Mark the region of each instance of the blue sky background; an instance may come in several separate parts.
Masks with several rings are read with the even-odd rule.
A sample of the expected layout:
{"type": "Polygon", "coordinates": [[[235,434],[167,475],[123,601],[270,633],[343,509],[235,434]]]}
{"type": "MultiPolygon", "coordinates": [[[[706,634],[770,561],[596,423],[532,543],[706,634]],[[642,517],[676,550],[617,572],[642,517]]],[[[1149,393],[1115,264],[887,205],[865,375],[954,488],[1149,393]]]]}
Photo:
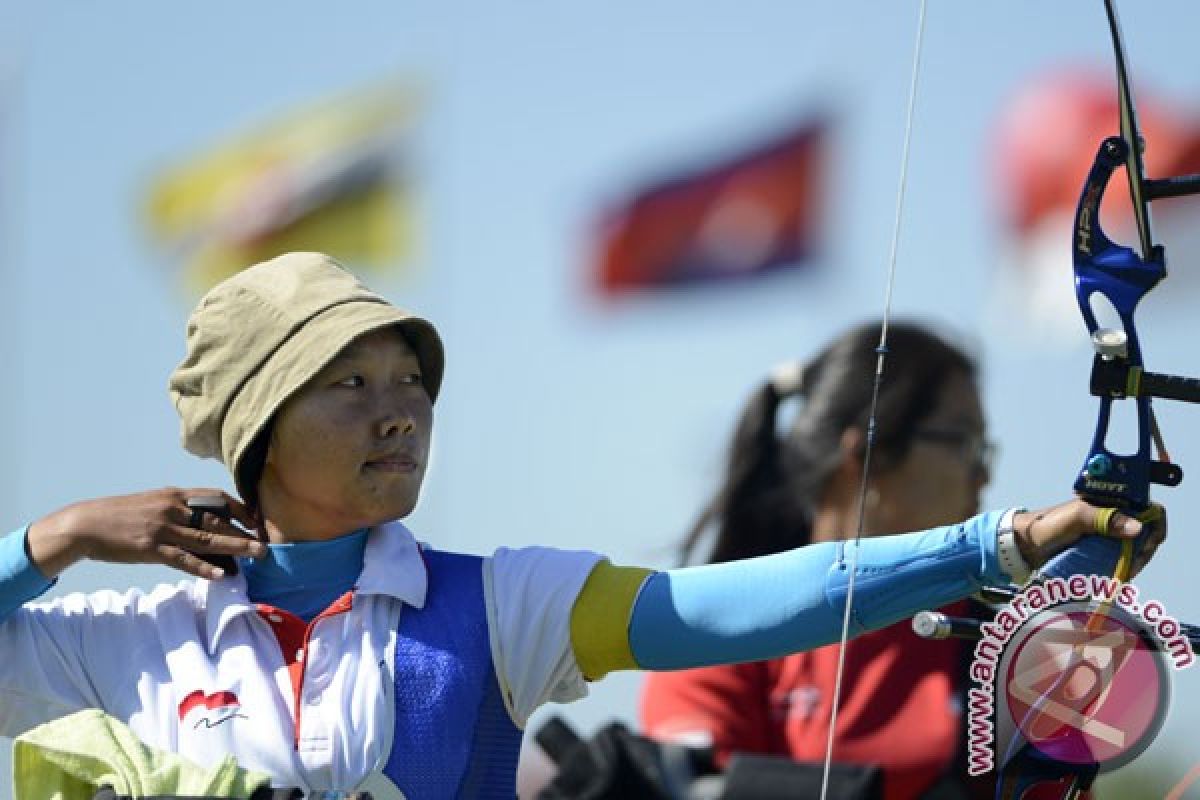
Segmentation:
{"type": "MultiPolygon", "coordinates": [[[[718,478],[723,451],[741,401],[776,362],[809,354],[848,324],[879,315],[882,307],[916,14],[915,3],[758,0],[474,3],[348,3],[333,7],[280,2],[0,4],[0,351],[7,388],[0,396],[0,526],[9,530],[75,499],[165,485],[228,485],[221,467],[183,453],[164,384],[183,351],[183,326],[190,307],[166,254],[149,243],[139,216],[146,189],[158,171],[240,129],[328,95],[399,76],[423,90],[427,103],[411,144],[423,242],[413,264],[377,288],[438,322],[448,349],[447,378],[437,413],[434,462],[412,528],[437,546],[475,551],[534,543],[602,550],[618,562],[662,566],[718,478]],[[834,114],[824,256],[811,270],[783,273],[756,284],[643,298],[605,308],[589,301],[584,285],[591,229],[601,210],[648,178],[758,138],[817,109],[834,114]]],[[[990,133],[1003,103],[1019,85],[1054,67],[1080,64],[1112,69],[1108,34],[1100,2],[1016,0],[1003,4],[933,2],[930,9],[893,311],[955,330],[982,353],[987,407],[1002,454],[986,505],[1041,505],[1064,499],[1091,437],[1095,406],[1085,391],[1090,357],[1081,323],[1073,340],[1031,335],[1020,308],[995,298],[1002,236],[990,183],[990,133]]],[[[1137,78],[1193,116],[1200,107],[1200,60],[1191,44],[1200,9],[1180,1],[1124,4],[1125,35],[1137,78]]],[[[1144,347],[1155,370],[1196,374],[1194,256],[1166,241],[1175,275],[1141,310],[1144,347]]],[[[1200,510],[1194,477],[1169,495],[1173,538],[1138,583],[1181,618],[1200,620],[1200,601],[1188,581],[1198,553],[1193,522],[1200,510]]],[[[632,720],[638,677],[621,674],[595,687],[593,699],[557,711],[586,731],[611,718],[632,720]]],[[[1195,761],[1185,722],[1200,717],[1196,670],[1177,675],[1173,709],[1156,751],[1195,761]]],[[[63,577],[63,591],[174,579],[166,569],[82,565],[63,577]]],[[[1174,458],[1186,468],[1200,464],[1198,410],[1163,406],[1160,415],[1174,458]]]]}

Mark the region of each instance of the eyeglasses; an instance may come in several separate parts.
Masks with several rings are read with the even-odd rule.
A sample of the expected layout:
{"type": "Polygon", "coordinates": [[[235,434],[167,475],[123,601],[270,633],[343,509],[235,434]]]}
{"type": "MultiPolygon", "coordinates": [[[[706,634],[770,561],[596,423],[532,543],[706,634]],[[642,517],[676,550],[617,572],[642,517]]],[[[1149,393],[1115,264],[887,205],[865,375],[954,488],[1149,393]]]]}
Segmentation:
{"type": "Polygon", "coordinates": [[[995,443],[988,439],[981,433],[974,431],[929,428],[916,430],[913,435],[914,439],[934,442],[957,448],[963,461],[972,468],[986,473],[990,472],[995,458],[997,447],[995,443]]]}

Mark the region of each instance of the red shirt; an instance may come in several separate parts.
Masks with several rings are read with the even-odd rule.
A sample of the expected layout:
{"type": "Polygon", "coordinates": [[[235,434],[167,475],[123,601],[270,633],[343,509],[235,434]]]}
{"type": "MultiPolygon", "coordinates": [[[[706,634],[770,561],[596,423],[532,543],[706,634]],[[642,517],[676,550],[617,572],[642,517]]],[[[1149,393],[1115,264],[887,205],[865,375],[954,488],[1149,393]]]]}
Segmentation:
{"type": "MultiPolygon", "coordinates": [[[[907,620],[848,642],[833,758],[844,763],[879,764],[883,769],[886,800],[919,797],[951,767],[958,749],[963,713],[957,688],[963,668],[963,643],[956,641],[927,641],[916,636],[907,620]]],[[[641,699],[642,725],[649,736],[676,740],[691,732],[709,733],[721,768],[735,751],[791,756],[798,760],[823,763],[839,645],[832,645],[775,660],[648,675],[641,699]]],[[[952,616],[966,614],[965,601],[941,609],[952,616]]]]}

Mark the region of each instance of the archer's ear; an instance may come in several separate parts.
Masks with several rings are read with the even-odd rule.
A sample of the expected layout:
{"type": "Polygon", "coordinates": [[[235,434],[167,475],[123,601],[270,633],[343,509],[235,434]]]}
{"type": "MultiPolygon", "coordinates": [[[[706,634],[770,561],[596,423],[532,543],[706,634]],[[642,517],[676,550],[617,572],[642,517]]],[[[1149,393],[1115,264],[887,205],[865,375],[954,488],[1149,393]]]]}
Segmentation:
{"type": "Polygon", "coordinates": [[[817,500],[818,505],[847,506],[854,503],[861,489],[862,475],[862,456],[865,443],[865,436],[862,430],[857,428],[851,428],[844,431],[838,439],[838,462],[828,474],[820,490],[817,500]]]}
{"type": "Polygon", "coordinates": [[[841,435],[839,441],[839,464],[830,476],[844,487],[855,488],[861,483],[866,437],[864,432],[855,426],[845,430],[841,435]]]}
{"type": "Polygon", "coordinates": [[[865,451],[866,439],[865,433],[857,427],[850,427],[845,430],[840,437],[839,448],[844,461],[860,462],[865,451]]]}
{"type": "MultiPolygon", "coordinates": [[[[852,427],[845,430],[840,438],[839,447],[842,464],[851,466],[855,480],[860,480],[867,447],[866,434],[861,428],[852,427]]],[[[873,477],[891,470],[903,458],[877,440],[872,448],[870,469],[873,477]]]]}

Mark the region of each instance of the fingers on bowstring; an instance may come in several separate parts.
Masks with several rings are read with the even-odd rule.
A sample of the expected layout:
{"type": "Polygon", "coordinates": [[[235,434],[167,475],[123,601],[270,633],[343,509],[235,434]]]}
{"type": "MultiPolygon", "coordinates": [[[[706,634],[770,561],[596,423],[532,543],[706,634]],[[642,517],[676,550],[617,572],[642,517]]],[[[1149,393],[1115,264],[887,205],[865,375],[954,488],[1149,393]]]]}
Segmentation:
{"type": "Polygon", "coordinates": [[[159,560],[164,565],[175,568],[199,578],[211,580],[217,580],[225,575],[223,570],[180,547],[167,544],[160,544],[157,549],[159,560]]]}
{"type": "Polygon", "coordinates": [[[237,498],[219,489],[196,488],[183,492],[184,516],[183,521],[185,525],[199,529],[204,529],[231,535],[246,536],[248,532],[256,531],[258,524],[258,520],[255,514],[237,498]],[[205,500],[224,507],[223,511],[218,512],[210,508],[196,508],[191,503],[199,500],[205,500]],[[237,523],[242,527],[232,524],[237,523]]]}
{"type": "Polygon", "coordinates": [[[258,524],[258,520],[256,514],[246,505],[237,498],[228,494],[223,494],[231,510],[233,519],[237,521],[245,528],[249,530],[254,530],[258,524]]]}
{"type": "Polygon", "coordinates": [[[257,558],[265,554],[266,550],[265,545],[228,521],[210,513],[202,514],[198,526],[186,525],[174,525],[169,527],[169,538],[164,544],[180,547],[193,553],[219,554],[257,558]]]}
{"type": "Polygon", "coordinates": [[[194,496],[204,496],[218,498],[224,502],[232,519],[238,522],[246,529],[253,530],[257,524],[256,515],[241,500],[227,492],[217,489],[196,489],[194,496]]]}

